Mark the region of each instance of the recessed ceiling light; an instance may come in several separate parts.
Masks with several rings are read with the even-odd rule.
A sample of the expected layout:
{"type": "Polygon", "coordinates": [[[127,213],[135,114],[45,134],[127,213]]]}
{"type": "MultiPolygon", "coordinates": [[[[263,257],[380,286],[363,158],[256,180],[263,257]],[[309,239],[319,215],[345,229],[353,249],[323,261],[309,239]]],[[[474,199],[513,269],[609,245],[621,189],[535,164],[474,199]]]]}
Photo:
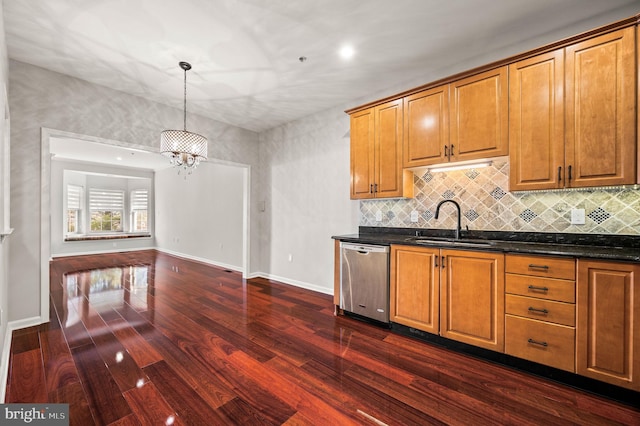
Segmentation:
{"type": "Polygon", "coordinates": [[[340,49],[339,53],[342,58],[346,60],[351,58],[355,55],[355,51],[353,47],[349,45],[345,45],[340,49]]]}
{"type": "Polygon", "coordinates": [[[119,161],[122,161],[122,157],[119,156],[115,158],[119,161]]]}

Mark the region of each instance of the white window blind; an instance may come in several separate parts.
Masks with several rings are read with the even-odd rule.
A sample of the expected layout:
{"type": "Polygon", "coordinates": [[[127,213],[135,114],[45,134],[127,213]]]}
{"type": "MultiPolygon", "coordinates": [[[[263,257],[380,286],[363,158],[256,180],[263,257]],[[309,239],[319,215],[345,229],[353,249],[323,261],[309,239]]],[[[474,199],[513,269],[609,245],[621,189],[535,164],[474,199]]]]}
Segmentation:
{"type": "Polygon", "coordinates": [[[93,188],[89,190],[89,200],[90,210],[95,211],[107,211],[124,210],[124,192],[119,190],[99,189],[93,188]]]}
{"type": "Polygon", "coordinates": [[[131,210],[147,210],[148,202],[148,192],[145,188],[145,190],[133,190],[131,193],[131,210]]]}
{"type": "Polygon", "coordinates": [[[75,185],[67,185],[67,209],[72,210],[77,210],[81,209],[82,187],[75,185]]]}

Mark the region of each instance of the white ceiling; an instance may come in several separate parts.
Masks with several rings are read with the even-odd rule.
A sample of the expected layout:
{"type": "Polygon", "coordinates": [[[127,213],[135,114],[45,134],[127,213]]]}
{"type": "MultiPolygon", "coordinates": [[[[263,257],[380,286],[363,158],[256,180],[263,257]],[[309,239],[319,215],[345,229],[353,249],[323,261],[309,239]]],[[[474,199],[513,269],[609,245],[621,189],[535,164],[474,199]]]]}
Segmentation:
{"type": "Polygon", "coordinates": [[[35,65],[159,102],[182,108],[182,71],[177,64],[182,60],[192,62],[193,70],[188,72],[188,110],[253,131],[261,131],[328,108],[364,99],[406,82],[412,84],[405,89],[484,63],[487,57],[502,58],[504,53],[528,44],[530,49],[553,40],[567,28],[607,23],[640,12],[640,0],[179,0],[4,0],[5,31],[10,58],[35,65]],[[344,44],[351,44],[357,53],[349,62],[341,59],[337,52],[344,44]]]}

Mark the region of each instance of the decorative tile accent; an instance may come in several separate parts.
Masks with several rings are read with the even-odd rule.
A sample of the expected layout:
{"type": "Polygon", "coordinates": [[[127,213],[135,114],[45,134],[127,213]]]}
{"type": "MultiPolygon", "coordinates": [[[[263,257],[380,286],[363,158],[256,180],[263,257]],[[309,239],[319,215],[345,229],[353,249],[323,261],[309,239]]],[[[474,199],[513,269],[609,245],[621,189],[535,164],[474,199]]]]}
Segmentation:
{"type": "Polygon", "coordinates": [[[588,217],[598,224],[601,224],[612,216],[610,214],[605,210],[599,207],[588,214],[587,215],[588,217]]]}
{"type": "Polygon", "coordinates": [[[640,235],[640,185],[623,187],[524,192],[509,193],[509,165],[507,159],[496,159],[491,166],[476,170],[475,178],[469,178],[470,169],[432,174],[428,172],[414,177],[414,199],[368,200],[360,202],[361,219],[360,226],[392,226],[414,228],[452,229],[455,225],[455,214],[444,214],[437,220],[433,217],[436,204],[443,199],[454,199],[460,204],[463,212],[463,226],[468,225],[473,230],[542,232],[594,233],[640,235]],[[570,210],[574,208],[586,209],[589,219],[585,225],[571,225],[570,210]],[[422,212],[419,223],[410,222],[410,213],[413,209],[422,212]],[[375,222],[375,213],[381,209],[384,218],[382,222],[375,222]],[[391,220],[385,214],[392,210],[396,216],[391,220]]]}
{"type": "Polygon", "coordinates": [[[473,222],[474,221],[477,219],[478,219],[479,215],[475,210],[472,209],[465,212],[464,215],[468,220],[473,222]]]}
{"type": "Polygon", "coordinates": [[[518,216],[521,218],[526,222],[530,222],[537,217],[537,214],[531,210],[530,209],[526,209],[518,216]]]}
{"type": "Polygon", "coordinates": [[[506,193],[502,188],[498,187],[496,187],[490,194],[494,199],[499,200],[503,198],[506,194],[506,193]]]}
{"type": "Polygon", "coordinates": [[[452,199],[455,197],[455,193],[454,192],[450,190],[446,190],[442,195],[443,198],[446,199],[452,199]]]}
{"type": "Polygon", "coordinates": [[[469,169],[465,174],[468,178],[473,180],[480,175],[476,169],[469,169]]]}

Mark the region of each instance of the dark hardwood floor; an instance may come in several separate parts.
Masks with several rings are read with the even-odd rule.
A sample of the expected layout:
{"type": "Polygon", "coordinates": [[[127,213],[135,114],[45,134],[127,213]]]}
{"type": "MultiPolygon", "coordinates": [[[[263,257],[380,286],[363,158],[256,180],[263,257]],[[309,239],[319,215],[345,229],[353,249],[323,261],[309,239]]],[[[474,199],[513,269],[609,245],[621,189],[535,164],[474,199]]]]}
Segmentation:
{"type": "Polygon", "coordinates": [[[334,317],[332,297],[263,279],[242,280],[240,274],[152,251],[60,258],[51,263],[51,323],[14,332],[6,402],[69,402],[71,425],[107,424],[244,425],[270,424],[309,425],[381,424],[398,425],[455,424],[466,425],[501,424],[589,425],[610,424],[640,424],[640,411],[581,391],[413,339],[346,317],[334,317]]]}

